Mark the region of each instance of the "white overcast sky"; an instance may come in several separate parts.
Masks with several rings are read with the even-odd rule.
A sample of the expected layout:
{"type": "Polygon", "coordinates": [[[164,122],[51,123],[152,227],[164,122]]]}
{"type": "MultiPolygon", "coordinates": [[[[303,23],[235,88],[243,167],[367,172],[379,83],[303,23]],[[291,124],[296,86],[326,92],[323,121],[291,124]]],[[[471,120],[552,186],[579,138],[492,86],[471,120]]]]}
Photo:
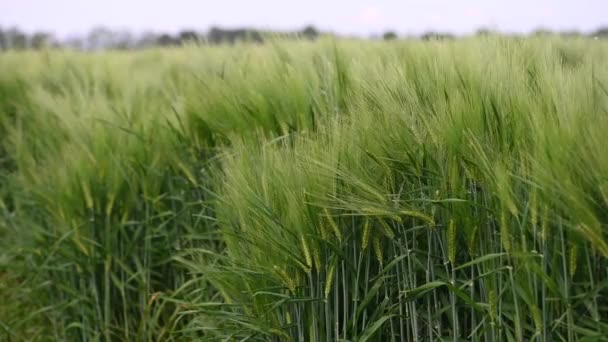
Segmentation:
{"type": "Polygon", "coordinates": [[[556,30],[576,30],[588,32],[604,25],[608,26],[608,0],[382,0],[376,1],[354,0],[311,0],[301,1],[279,0],[174,0],[168,1],[140,0],[0,0],[0,27],[16,26],[28,32],[39,30],[48,31],[61,36],[87,33],[91,28],[101,26],[116,29],[126,29],[134,32],[155,31],[177,32],[182,29],[206,30],[209,26],[234,27],[244,26],[271,29],[298,29],[310,23],[321,29],[346,34],[368,35],[378,34],[390,29],[402,34],[415,34],[430,30],[447,31],[459,34],[473,32],[481,26],[508,32],[528,32],[541,27],[556,30]]]}

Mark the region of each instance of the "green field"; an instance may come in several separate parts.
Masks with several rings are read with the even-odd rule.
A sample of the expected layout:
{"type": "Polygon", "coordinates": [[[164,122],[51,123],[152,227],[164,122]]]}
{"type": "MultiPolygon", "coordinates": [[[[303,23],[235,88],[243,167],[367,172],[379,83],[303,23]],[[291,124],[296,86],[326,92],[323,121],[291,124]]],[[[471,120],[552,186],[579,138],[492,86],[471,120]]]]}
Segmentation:
{"type": "Polygon", "coordinates": [[[445,41],[370,42],[353,40],[281,41],[260,45],[200,46],[128,52],[85,53],[60,50],[0,53],[0,340],[5,341],[188,341],[193,340],[228,341],[599,341],[608,335],[608,41],[543,37],[521,39],[489,36],[445,41]]]}

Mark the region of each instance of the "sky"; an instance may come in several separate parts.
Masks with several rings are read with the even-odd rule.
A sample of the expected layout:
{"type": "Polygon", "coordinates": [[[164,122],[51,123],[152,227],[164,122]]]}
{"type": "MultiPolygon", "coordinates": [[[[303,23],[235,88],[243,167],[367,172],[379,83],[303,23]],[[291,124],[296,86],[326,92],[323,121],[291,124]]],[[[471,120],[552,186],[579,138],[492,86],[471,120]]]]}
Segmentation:
{"type": "Polygon", "coordinates": [[[377,35],[389,30],[402,34],[418,34],[431,30],[463,34],[471,33],[482,27],[507,32],[528,32],[540,28],[563,31],[570,30],[589,32],[601,26],[608,26],[608,0],[380,0],[376,1],[354,0],[310,0],[302,1],[280,0],[172,0],[168,1],[148,0],[0,0],[0,28],[16,26],[29,33],[36,31],[50,32],[60,37],[83,34],[98,26],[138,33],[149,31],[175,33],[187,28],[205,32],[212,25],[229,28],[247,26],[262,29],[290,30],[312,25],[322,30],[343,34],[364,36],[377,35]]]}

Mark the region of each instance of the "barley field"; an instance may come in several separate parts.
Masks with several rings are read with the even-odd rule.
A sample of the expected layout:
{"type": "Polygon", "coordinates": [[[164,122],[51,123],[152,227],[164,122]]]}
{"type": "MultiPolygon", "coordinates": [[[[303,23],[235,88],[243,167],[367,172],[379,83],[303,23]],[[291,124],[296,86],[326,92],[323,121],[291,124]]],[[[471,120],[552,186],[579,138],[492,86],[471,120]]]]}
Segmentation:
{"type": "Polygon", "coordinates": [[[0,53],[0,341],[599,341],[608,339],[608,61],[608,41],[552,37],[518,38],[491,36],[443,41],[406,41],[378,42],[350,40],[278,41],[261,45],[207,46],[93,53],[58,50],[0,53]]]}

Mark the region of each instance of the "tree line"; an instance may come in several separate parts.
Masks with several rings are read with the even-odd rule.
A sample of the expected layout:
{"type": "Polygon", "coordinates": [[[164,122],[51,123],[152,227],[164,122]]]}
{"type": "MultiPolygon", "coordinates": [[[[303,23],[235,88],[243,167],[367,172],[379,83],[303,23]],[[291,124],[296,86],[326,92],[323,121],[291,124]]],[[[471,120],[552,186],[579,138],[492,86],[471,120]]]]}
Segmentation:
{"type": "Polygon", "coordinates": [[[296,38],[313,40],[323,34],[313,26],[306,26],[302,30],[289,32],[268,31],[245,28],[230,29],[211,27],[207,32],[203,33],[193,30],[184,30],[176,34],[162,33],[146,33],[135,35],[128,31],[114,30],[101,27],[92,29],[86,36],[60,39],[47,32],[39,32],[28,34],[16,28],[4,29],[0,26],[0,49],[28,49],[59,48],[63,47],[87,50],[112,49],[138,49],[159,46],[175,46],[198,42],[203,42],[214,44],[235,43],[239,41],[262,43],[269,37],[296,38]]]}
{"type": "MultiPolygon", "coordinates": [[[[228,29],[217,27],[212,27],[204,33],[193,30],[184,30],[176,34],[162,33],[147,33],[135,35],[127,31],[113,30],[101,27],[93,29],[86,36],[64,39],[60,39],[47,32],[36,32],[32,34],[25,33],[17,28],[0,29],[0,50],[13,49],[73,48],[84,50],[117,49],[139,49],[158,46],[177,46],[197,42],[205,42],[211,44],[232,44],[240,41],[262,43],[269,37],[276,37],[314,40],[323,35],[333,35],[330,33],[322,32],[313,26],[307,26],[300,30],[287,32],[268,31],[246,28],[228,29]]],[[[395,31],[387,31],[374,39],[394,40],[401,38],[415,38],[425,40],[433,40],[456,39],[455,35],[444,32],[427,32],[415,37],[410,36],[406,37],[400,36],[395,31]]],[[[538,29],[530,34],[534,35],[560,35],[569,37],[584,36],[603,38],[608,38],[608,27],[603,27],[591,33],[585,34],[576,31],[554,32],[544,29],[538,29]]],[[[479,35],[489,35],[496,32],[488,29],[480,29],[474,34],[479,35]]]]}

